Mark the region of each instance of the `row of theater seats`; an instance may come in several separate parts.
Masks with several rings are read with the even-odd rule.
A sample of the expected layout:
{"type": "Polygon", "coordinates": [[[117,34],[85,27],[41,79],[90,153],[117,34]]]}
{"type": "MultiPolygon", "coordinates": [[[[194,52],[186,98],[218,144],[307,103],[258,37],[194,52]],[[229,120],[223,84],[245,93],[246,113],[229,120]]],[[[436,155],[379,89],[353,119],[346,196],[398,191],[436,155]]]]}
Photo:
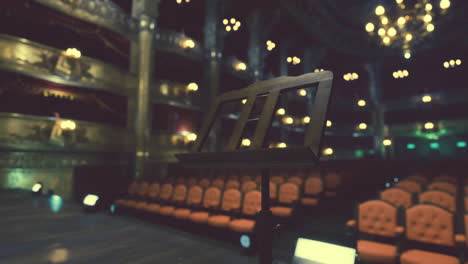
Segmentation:
{"type": "MultiPolygon", "coordinates": [[[[367,201],[357,206],[355,219],[348,221],[347,226],[351,229],[355,239],[359,258],[366,263],[400,263],[404,264],[437,263],[449,264],[454,263],[467,263],[464,259],[464,253],[467,249],[465,230],[468,230],[468,215],[463,204],[462,193],[465,193],[465,188],[459,188],[459,178],[446,175],[435,177],[430,181],[428,177],[420,175],[413,175],[391,187],[381,192],[378,199],[367,201]]],[[[468,200],[465,196],[465,205],[468,200]]]]}
{"type": "MultiPolygon", "coordinates": [[[[127,193],[113,202],[119,210],[141,213],[148,216],[154,216],[190,222],[216,228],[222,228],[236,233],[253,234],[256,226],[256,214],[261,208],[260,176],[241,175],[240,177],[226,176],[222,174],[218,174],[213,177],[168,178],[162,183],[157,182],[135,181],[129,185],[127,193]]],[[[290,176],[278,173],[272,173],[270,184],[271,211],[275,218],[275,223],[284,223],[292,221],[299,207],[308,207],[318,205],[321,198],[325,193],[321,174],[311,173],[301,175],[295,174],[290,176]]],[[[336,195],[337,188],[329,188],[328,192],[330,196],[336,195]]],[[[332,174],[331,178],[340,176],[332,174]]]]}

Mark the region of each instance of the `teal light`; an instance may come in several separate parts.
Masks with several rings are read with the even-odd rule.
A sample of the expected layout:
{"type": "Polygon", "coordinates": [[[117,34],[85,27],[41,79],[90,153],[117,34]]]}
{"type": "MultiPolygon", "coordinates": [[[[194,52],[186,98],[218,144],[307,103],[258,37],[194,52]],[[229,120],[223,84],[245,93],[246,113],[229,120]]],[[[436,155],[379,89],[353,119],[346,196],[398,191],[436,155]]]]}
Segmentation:
{"type": "Polygon", "coordinates": [[[364,157],[365,151],[361,149],[357,149],[356,151],[355,149],[355,157],[360,158],[364,157]]]}
{"type": "Polygon", "coordinates": [[[411,150],[416,148],[416,145],[413,143],[408,143],[406,147],[407,149],[411,149],[411,150]]]}
{"type": "Polygon", "coordinates": [[[456,144],[457,147],[460,148],[465,148],[467,146],[467,142],[465,141],[458,141],[456,144]]]}
{"type": "Polygon", "coordinates": [[[430,143],[430,148],[433,149],[438,149],[439,147],[439,143],[437,142],[434,142],[430,143]]]}

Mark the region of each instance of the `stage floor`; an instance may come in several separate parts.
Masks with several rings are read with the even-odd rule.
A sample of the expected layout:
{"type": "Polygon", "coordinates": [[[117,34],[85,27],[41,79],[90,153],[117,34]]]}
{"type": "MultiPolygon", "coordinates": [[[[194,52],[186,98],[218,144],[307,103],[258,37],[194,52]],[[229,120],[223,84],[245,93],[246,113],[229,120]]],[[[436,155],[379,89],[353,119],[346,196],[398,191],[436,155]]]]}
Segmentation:
{"type": "MultiPolygon", "coordinates": [[[[77,203],[65,202],[57,212],[61,202],[57,201],[51,206],[50,201],[44,197],[33,198],[29,192],[12,190],[0,190],[0,263],[17,264],[64,263],[142,263],[176,263],[180,264],[213,263],[219,264],[257,263],[256,257],[241,254],[240,248],[228,242],[220,241],[172,228],[165,225],[155,224],[129,216],[116,215],[112,216],[104,212],[85,214],[77,203]]],[[[330,210],[321,210],[313,216],[306,217],[284,232],[274,242],[274,263],[281,264],[291,262],[296,241],[299,236],[345,245],[349,244],[344,233],[344,224],[348,217],[330,210]]]]}

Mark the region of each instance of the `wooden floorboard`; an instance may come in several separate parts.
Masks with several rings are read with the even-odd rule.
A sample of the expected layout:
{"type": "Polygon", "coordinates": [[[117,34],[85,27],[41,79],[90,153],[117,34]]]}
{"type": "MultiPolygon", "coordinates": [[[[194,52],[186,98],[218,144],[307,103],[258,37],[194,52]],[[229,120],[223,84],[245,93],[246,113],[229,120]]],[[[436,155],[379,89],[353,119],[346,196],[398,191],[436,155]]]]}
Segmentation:
{"type": "MultiPolygon", "coordinates": [[[[153,263],[200,264],[211,263],[220,264],[257,263],[256,257],[242,254],[238,245],[186,231],[163,224],[152,223],[132,216],[112,215],[102,211],[97,213],[84,213],[80,205],[72,202],[65,202],[59,212],[52,212],[47,197],[33,197],[28,191],[0,190],[0,263],[17,264],[66,263],[125,263],[140,264],[153,263]]],[[[274,239],[274,264],[291,263],[297,238],[305,237],[349,246],[350,242],[345,237],[345,221],[351,217],[352,206],[340,203],[325,206],[324,209],[314,211],[311,215],[302,218],[274,239]]]]}

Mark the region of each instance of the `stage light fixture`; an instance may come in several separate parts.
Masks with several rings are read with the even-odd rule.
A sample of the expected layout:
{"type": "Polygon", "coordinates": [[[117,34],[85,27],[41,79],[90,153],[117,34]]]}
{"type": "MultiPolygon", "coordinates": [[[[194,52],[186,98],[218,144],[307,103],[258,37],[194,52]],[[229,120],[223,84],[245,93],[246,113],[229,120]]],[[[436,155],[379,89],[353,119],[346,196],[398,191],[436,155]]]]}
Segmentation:
{"type": "Polygon", "coordinates": [[[416,145],[413,143],[408,143],[406,146],[407,149],[412,150],[416,148],[416,145]]]}
{"type": "Polygon", "coordinates": [[[367,129],[367,124],[365,123],[360,123],[358,126],[358,127],[360,130],[364,130],[367,129]]]}
{"type": "Polygon", "coordinates": [[[422,102],[427,103],[431,102],[432,101],[432,97],[430,95],[426,95],[422,97],[422,102]]]}
{"type": "Polygon", "coordinates": [[[43,186],[44,185],[40,182],[38,182],[34,184],[31,189],[33,194],[42,194],[43,186]]]}
{"type": "Polygon", "coordinates": [[[247,65],[243,62],[238,62],[235,67],[236,70],[239,71],[245,71],[247,69],[247,65]]]}
{"type": "Polygon", "coordinates": [[[331,127],[332,125],[332,121],[328,120],[326,122],[326,127],[331,127]]]}
{"type": "Polygon", "coordinates": [[[194,82],[192,82],[188,84],[187,87],[187,91],[197,91],[199,87],[198,88],[198,84],[194,82]]]}
{"type": "Polygon", "coordinates": [[[306,124],[308,124],[310,121],[310,117],[309,116],[305,116],[303,119],[303,123],[306,124]]]}
{"type": "Polygon", "coordinates": [[[334,153],[333,149],[329,147],[330,148],[326,148],[323,150],[323,154],[327,156],[329,156],[333,154],[334,153]]]}
{"type": "Polygon", "coordinates": [[[366,106],[366,101],[362,99],[360,99],[357,103],[357,104],[359,107],[363,107],[366,106]]]}
{"type": "Polygon", "coordinates": [[[384,139],[383,142],[384,147],[385,146],[389,146],[392,145],[392,141],[389,139],[384,139]]]}
{"type": "Polygon", "coordinates": [[[247,147],[251,145],[251,143],[250,139],[245,138],[243,139],[242,140],[241,145],[247,147]]]}
{"type": "Polygon", "coordinates": [[[427,130],[431,130],[434,129],[435,126],[434,123],[430,122],[428,122],[424,124],[424,128],[427,130]]]}
{"type": "Polygon", "coordinates": [[[244,99],[241,101],[242,104],[246,104],[247,100],[248,99],[244,99]]]}
{"type": "Polygon", "coordinates": [[[285,115],[285,113],[286,113],[284,108],[279,108],[276,113],[278,115],[285,115]]]}
{"type": "Polygon", "coordinates": [[[377,6],[375,10],[375,14],[379,16],[385,14],[385,8],[383,6],[379,5],[380,6],[377,6]]]}
{"type": "Polygon", "coordinates": [[[82,204],[89,207],[94,207],[97,203],[99,199],[99,196],[94,194],[87,194],[84,198],[82,204]]]}
{"type": "Polygon", "coordinates": [[[458,141],[456,144],[457,147],[459,148],[463,148],[467,147],[467,142],[465,141],[458,141]]]}
{"type": "Polygon", "coordinates": [[[287,146],[287,144],[283,142],[279,142],[281,143],[278,143],[277,147],[280,148],[286,148],[287,146]]]}
{"type": "Polygon", "coordinates": [[[430,148],[433,149],[438,149],[440,145],[439,144],[438,142],[431,142],[430,144],[430,148]]]}
{"type": "Polygon", "coordinates": [[[306,96],[307,95],[307,91],[304,89],[299,89],[298,92],[299,95],[302,96],[306,96]]]}

